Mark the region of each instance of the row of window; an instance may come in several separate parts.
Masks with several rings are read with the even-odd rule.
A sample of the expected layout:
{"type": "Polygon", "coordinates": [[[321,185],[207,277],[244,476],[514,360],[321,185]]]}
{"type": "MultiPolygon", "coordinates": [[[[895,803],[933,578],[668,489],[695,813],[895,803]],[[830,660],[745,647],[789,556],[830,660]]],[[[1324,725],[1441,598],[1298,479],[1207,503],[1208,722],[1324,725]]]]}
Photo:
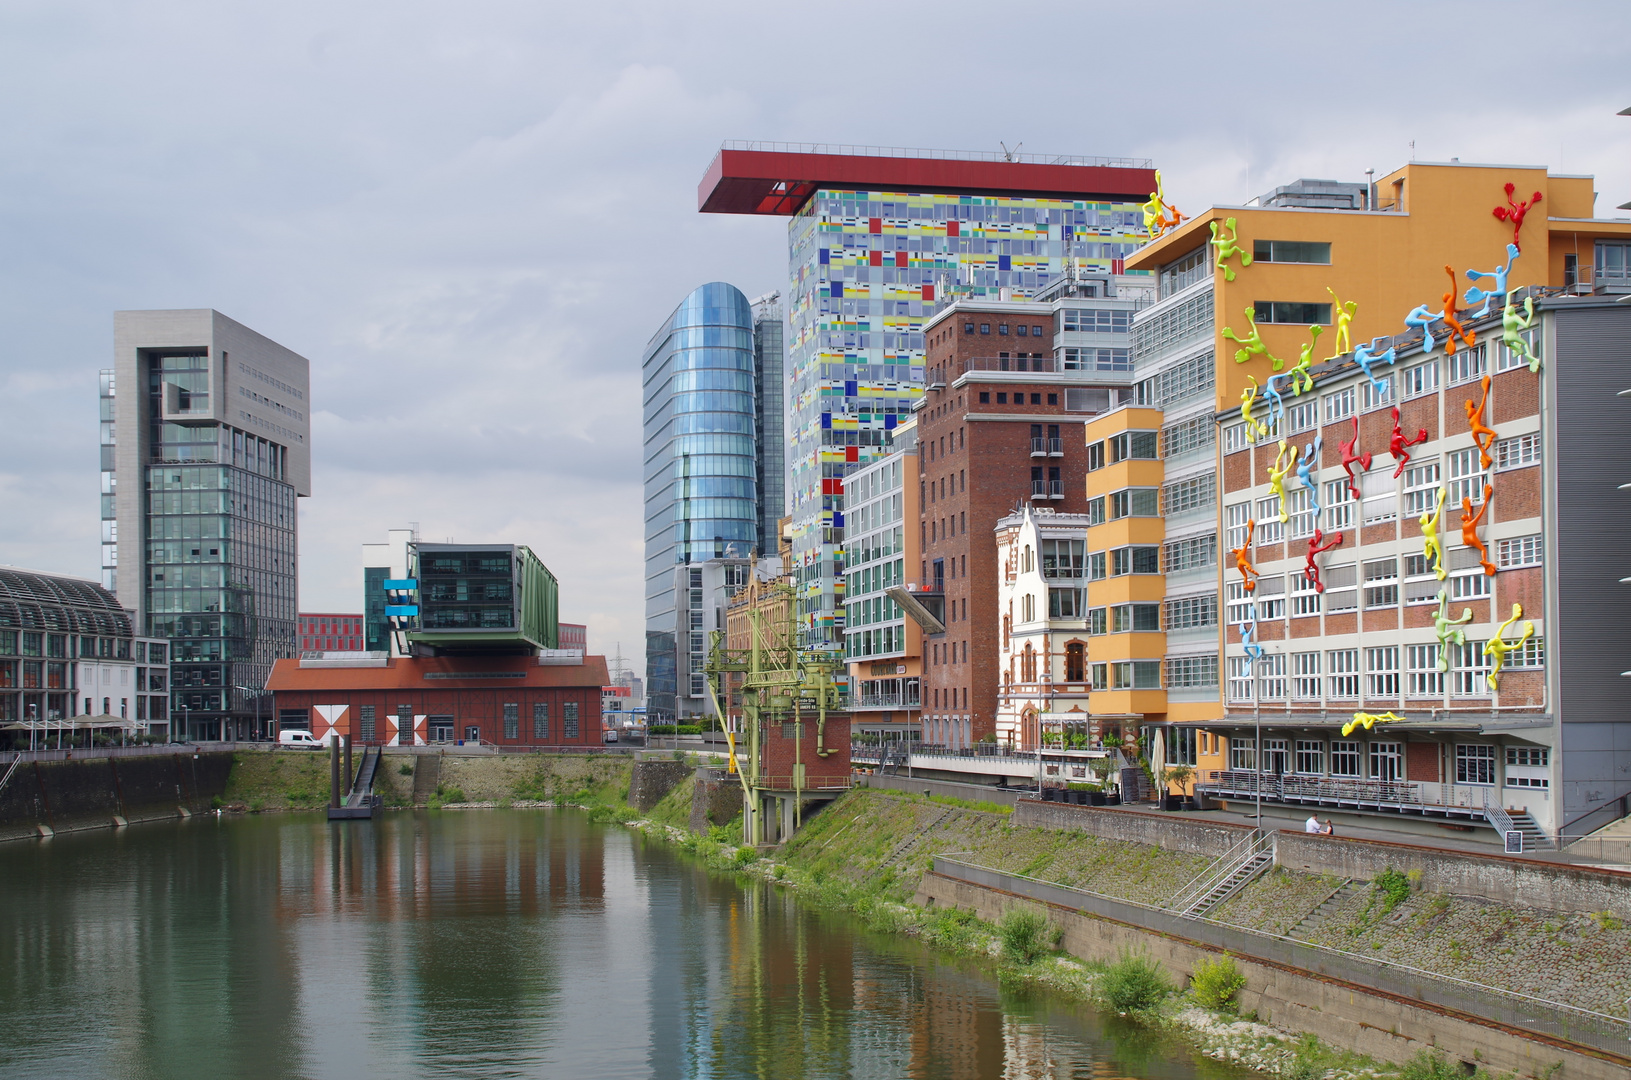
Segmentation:
{"type": "MultiPolygon", "coordinates": [[[[77,656],[81,658],[132,659],[132,643],[131,639],[56,634],[33,631],[0,630],[0,655],[14,655],[70,659],[77,656]]],[[[148,662],[147,657],[150,651],[153,663],[164,663],[167,646],[155,643],[149,647],[138,641],[135,645],[138,662],[148,662]]]]}
{"type": "MultiPolygon", "coordinates": [[[[1249,656],[1228,657],[1230,702],[1262,700],[1322,701],[1393,701],[1408,698],[1479,697],[1491,696],[1487,680],[1492,665],[1483,652],[1484,641],[1470,641],[1449,647],[1447,670],[1442,670],[1439,642],[1352,649],[1265,654],[1254,669],[1249,656]],[[1361,653],[1364,658],[1364,672],[1360,667],[1361,653]]],[[[1543,668],[1545,659],[1544,640],[1536,636],[1505,660],[1506,669],[1543,668]]]]}

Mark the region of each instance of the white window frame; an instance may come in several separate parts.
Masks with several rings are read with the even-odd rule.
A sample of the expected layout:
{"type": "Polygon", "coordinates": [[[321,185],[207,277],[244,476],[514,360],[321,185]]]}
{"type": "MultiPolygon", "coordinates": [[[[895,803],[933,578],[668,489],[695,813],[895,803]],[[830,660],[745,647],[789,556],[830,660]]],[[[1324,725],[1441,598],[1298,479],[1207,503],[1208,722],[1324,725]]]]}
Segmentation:
{"type": "Polygon", "coordinates": [[[1309,400],[1296,402],[1286,407],[1288,433],[1297,433],[1313,429],[1319,426],[1319,402],[1311,397],[1309,400]]]}
{"type": "Polygon", "coordinates": [[[1540,432],[1531,432],[1509,438],[1498,440],[1495,445],[1494,464],[1496,471],[1503,471],[1530,466],[1541,463],[1542,456],[1540,432]]]}
{"type": "Polygon", "coordinates": [[[1327,530],[1332,532],[1352,527],[1355,504],[1348,480],[1344,479],[1324,481],[1324,499],[1322,507],[1327,530]]]}
{"type": "Polygon", "coordinates": [[[1302,571],[1294,571],[1291,575],[1291,613],[1293,617],[1316,616],[1320,613],[1320,593],[1315,589],[1313,580],[1302,571]]]}
{"type": "Polygon", "coordinates": [[[1501,570],[1543,565],[1543,536],[1538,534],[1496,540],[1496,563],[1501,570]]]}
{"type": "Polygon", "coordinates": [[[1456,785],[1481,786],[1494,786],[1497,781],[1497,747],[1490,744],[1470,744],[1458,743],[1455,747],[1455,781],[1456,785]]]}
{"type": "Polygon", "coordinates": [[[1446,386],[1453,386],[1477,381],[1488,371],[1487,344],[1482,342],[1476,345],[1458,350],[1456,354],[1447,358],[1446,386]]]}
{"type": "Polygon", "coordinates": [[[1384,373],[1376,376],[1374,384],[1371,380],[1362,381],[1359,385],[1360,397],[1358,410],[1362,413],[1392,406],[1396,400],[1392,373],[1384,373]]]}
{"type": "Polygon", "coordinates": [[[1324,775],[1325,767],[1325,743],[1321,740],[1313,740],[1297,739],[1295,743],[1294,765],[1296,773],[1304,775],[1324,775]]]}
{"type": "Polygon", "coordinates": [[[1440,367],[1436,358],[1407,368],[1400,373],[1401,399],[1407,400],[1438,391],[1440,380],[1440,367]]]}
{"type": "Polygon", "coordinates": [[[1295,487],[1288,488],[1285,504],[1289,517],[1285,528],[1288,539],[1298,539],[1312,536],[1316,526],[1314,510],[1313,492],[1299,484],[1295,487]]]}
{"type": "Polygon", "coordinates": [[[1404,649],[1406,661],[1405,697],[1413,699],[1440,699],[1444,698],[1445,676],[1438,668],[1439,643],[1433,642],[1406,645],[1404,649]]]}
{"type": "Polygon", "coordinates": [[[1354,649],[1329,650],[1327,654],[1326,695],[1328,700],[1360,701],[1359,649],[1354,649]]]}
{"type": "Polygon", "coordinates": [[[1489,481],[1488,473],[1483,469],[1480,452],[1475,446],[1449,452],[1445,456],[1445,486],[1449,492],[1446,501],[1447,507],[1460,508],[1463,499],[1469,499],[1474,507],[1481,506],[1484,501],[1484,490],[1489,481]]]}
{"type": "Polygon", "coordinates": [[[1361,744],[1354,740],[1333,740],[1329,745],[1330,756],[1329,775],[1358,778],[1362,776],[1363,760],[1361,744]]]}
{"type": "Polygon", "coordinates": [[[1450,644],[1451,669],[1449,673],[1450,691],[1452,698],[1488,698],[1493,695],[1486,679],[1492,668],[1491,660],[1483,652],[1485,641],[1479,640],[1475,641],[1469,638],[1462,645],[1450,644]]]}
{"type": "Polygon", "coordinates": [[[1412,464],[1406,468],[1402,478],[1404,483],[1404,513],[1406,517],[1417,517],[1424,513],[1431,514],[1436,506],[1437,492],[1441,484],[1441,464],[1435,459],[1412,464]]]}
{"type": "Polygon", "coordinates": [[[1401,680],[1398,646],[1366,647],[1366,700],[1381,702],[1396,702],[1400,697],[1401,680]]]}
{"type": "Polygon", "coordinates": [[[1345,419],[1355,414],[1355,388],[1349,386],[1323,396],[1324,422],[1328,424],[1345,419]]]}
{"type": "Polygon", "coordinates": [[[1254,686],[1251,656],[1231,656],[1227,658],[1228,664],[1228,694],[1230,702],[1252,702],[1254,686]]]}
{"type": "Polygon", "coordinates": [[[1292,696],[1294,700],[1309,701],[1321,701],[1321,654],[1317,651],[1290,653],[1290,667],[1292,696]]]}
{"type": "Polygon", "coordinates": [[[1284,528],[1280,520],[1281,500],[1279,495],[1271,494],[1255,501],[1256,514],[1257,542],[1261,544],[1280,543],[1284,537],[1284,528]]]}
{"type": "Polygon", "coordinates": [[[1244,546],[1249,540],[1246,529],[1247,523],[1251,518],[1252,503],[1249,501],[1225,506],[1226,544],[1229,549],[1238,549],[1244,546]]]}

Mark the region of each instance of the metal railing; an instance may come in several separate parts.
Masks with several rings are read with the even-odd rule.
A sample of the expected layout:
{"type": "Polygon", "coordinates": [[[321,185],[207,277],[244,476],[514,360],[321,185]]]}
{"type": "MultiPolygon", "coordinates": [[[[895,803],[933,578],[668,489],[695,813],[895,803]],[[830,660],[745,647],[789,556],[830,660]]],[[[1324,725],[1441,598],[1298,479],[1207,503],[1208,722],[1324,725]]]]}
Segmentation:
{"type": "Polygon", "coordinates": [[[1045,481],[1032,481],[1031,499],[1062,499],[1064,495],[1062,480],[1049,480],[1045,481]]]}
{"type": "Polygon", "coordinates": [[[904,694],[863,693],[853,696],[851,702],[854,707],[865,708],[921,708],[920,693],[904,694]]]}
{"type": "Polygon", "coordinates": [[[1151,159],[1124,157],[1096,157],[1076,155],[1050,155],[1010,153],[995,151],[975,151],[873,146],[850,144],[829,144],[750,140],[724,140],[720,150],[941,160],[1081,166],[1086,167],[1146,169],[1154,168],[1151,159]]]}
{"type": "Polygon", "coordinates": [[[1447,1010],[1473,1022],[1482,1020],[1605,1051],[1622,1060],[1631,1050],[1631,1025],[1627,1018],[1312,943],[1202,916],[1186,919],[1170,907],[1147,904],[986,867],[954,857],[968,852],[934,856],[934,874],[992,888],[1231,952],[1242,959],[1266,961],[1447,1010]]]}

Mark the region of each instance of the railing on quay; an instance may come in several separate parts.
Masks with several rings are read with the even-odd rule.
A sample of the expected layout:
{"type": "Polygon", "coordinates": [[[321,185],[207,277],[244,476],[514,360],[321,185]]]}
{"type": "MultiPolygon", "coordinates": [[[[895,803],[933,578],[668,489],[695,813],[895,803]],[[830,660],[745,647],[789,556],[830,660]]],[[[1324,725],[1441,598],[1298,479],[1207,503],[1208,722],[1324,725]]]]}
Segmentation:
{"type": "Polygon", "coordinates": [[[1041,880],[965,861],[953,853],[934,857],[934,874],[999,890],[1231,952],[1240,958],[1262,960],[1425,1003],[1460,1015],[1473,1022],[1483,1020],[1624,1056],[1631,1052],[1631,1022],[1622,1017],[1491,986],[1215,920],[1207,917],[1185,918],[1173,910],[1041,880]]]}
{"type": "Polygon", "coordinates": [[[0,751],[0,763],[8,764],[15,759],[24,763],[166,755],[203,752],[232,752],[242,750],[273,750],[278,745],[270,742],[207,742],[159,743],[127,746],[0,751]]]}

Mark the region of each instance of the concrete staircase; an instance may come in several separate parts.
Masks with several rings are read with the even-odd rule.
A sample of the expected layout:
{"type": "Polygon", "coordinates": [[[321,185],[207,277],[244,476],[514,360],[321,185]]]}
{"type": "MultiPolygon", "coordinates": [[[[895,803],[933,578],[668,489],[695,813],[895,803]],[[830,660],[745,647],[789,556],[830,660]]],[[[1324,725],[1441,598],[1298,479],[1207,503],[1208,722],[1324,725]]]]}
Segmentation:
{"type": "Polygon", "coordinates": [[[1167,906],[1185,918],[1201,918],[1213,908],[1270,868],[1274,862],[1273,837],[1260,829],[1254,832],[1218,859],[1176,894],[1167,906]]]}
{"type": "Polygon", "coordinates": [[[416,754],[414,767],[412,804],[418,806],[425,805],[436,790],[440,783],[441,755],[437,754],[416,754]]]}
{"type": "Polygon", "coordinates": [[[1356,882],[1352,879],[1345,879],[1336,889],[1310,911],[1294,926],[1289,929],[1285,936],[1295,939],[1306,940],[1356,893],[1364,890],[1369,883],[1356,882]]]}
{"type": "Polygon", "coordinates": [[[1508,816],[1514,827],[1523,833],[1524,838],[1523,845],[1525,851],[1538,850],[1556,850],[1556,845],[1550,836],[1542,830],[1528,812],[1524,811],[1508,816]]]}
{"type": "Polygon", "coordinates": [[[946,809],[927,824],[916,830],[893,849],[880,865],[885,866],[894,866],[914,847],[920,843],[936,828],[956,811],[952,809],[946,809]]]}

